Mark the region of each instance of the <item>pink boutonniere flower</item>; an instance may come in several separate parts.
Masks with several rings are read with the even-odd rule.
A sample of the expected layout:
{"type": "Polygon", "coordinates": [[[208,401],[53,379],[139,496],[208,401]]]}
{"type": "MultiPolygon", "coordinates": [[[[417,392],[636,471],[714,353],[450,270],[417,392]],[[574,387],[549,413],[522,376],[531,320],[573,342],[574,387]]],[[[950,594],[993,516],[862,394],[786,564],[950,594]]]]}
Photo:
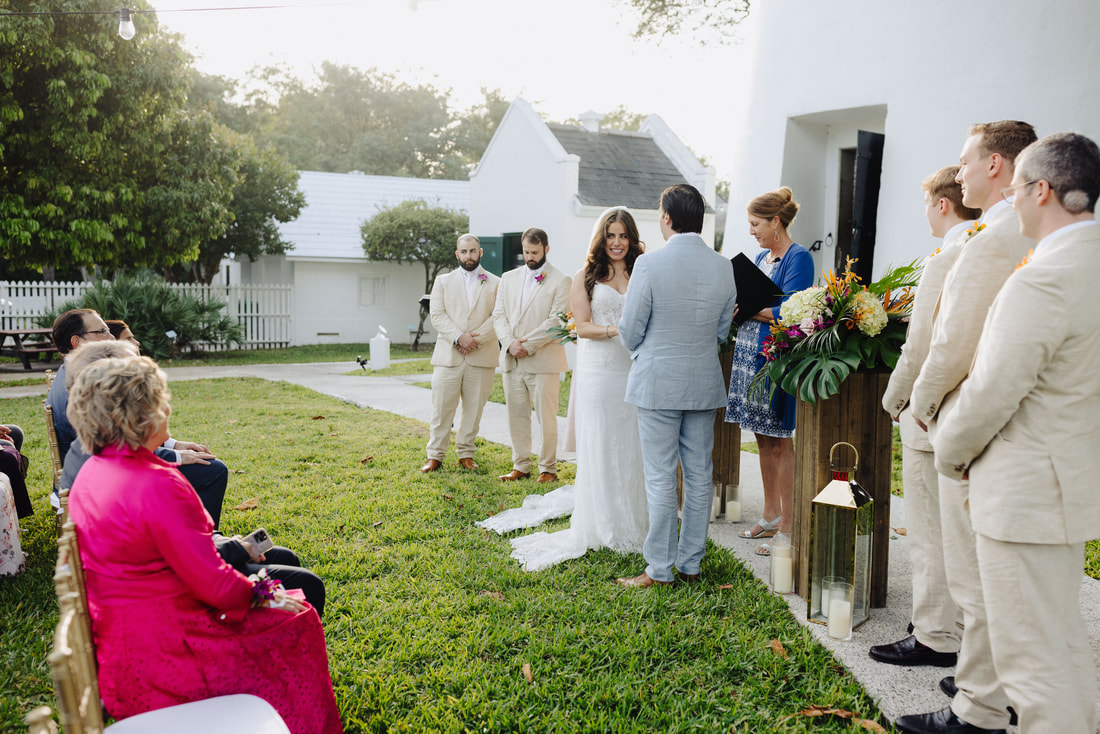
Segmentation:
{"type": "Polygon", "coordinates": [[[544,280],[546,276],[544,273],[535,276],[534,279],[537,283],[541,284],[544,280]]]}
{"type": "Polygon", "coordinates": [[[479,273],[477,277],[478,281],[483,282],[487,281],[488,277],[485,273],[479,273]]]}

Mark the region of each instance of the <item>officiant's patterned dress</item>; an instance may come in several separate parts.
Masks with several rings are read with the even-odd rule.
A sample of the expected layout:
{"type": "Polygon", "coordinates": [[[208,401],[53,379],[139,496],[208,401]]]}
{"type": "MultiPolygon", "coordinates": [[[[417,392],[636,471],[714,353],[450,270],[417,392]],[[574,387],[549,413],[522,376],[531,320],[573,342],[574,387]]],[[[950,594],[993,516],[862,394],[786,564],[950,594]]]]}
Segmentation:
{"type": "MultiPolygon", "coordinates": [[[[770,402],[766,396],[766,390],[760,395],[749,395],[749,383],[766,362],[760,350],[770,332],[769,325],[751,318],[739,327],[734,351],[725,422],[740,423],[742,431],[780,438],[790,438],[794,433],[796,398],[778,389],[770,402]]],[[[779,286],[785,295],[773,304],[773,317],[779,319],[779,306],[792,294],[813,285],[814,264],[812,255],[803,247],[795,243],[790,246],[782,258],[770,263],[766,262],[767,250],[760,251],[754,263],[779,286]]]]}

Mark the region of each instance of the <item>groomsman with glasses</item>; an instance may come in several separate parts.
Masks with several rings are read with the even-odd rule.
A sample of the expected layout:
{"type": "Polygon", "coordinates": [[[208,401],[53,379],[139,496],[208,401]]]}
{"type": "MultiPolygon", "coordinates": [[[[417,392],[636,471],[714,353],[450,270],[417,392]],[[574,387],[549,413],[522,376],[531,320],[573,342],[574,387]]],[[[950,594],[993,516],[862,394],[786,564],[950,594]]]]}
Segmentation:
{"type": "Polygon", "coordinates": [[[1094,216],[1100,189],[1100,148],[1090,139],[1076,133],[1061,133],[1032,144],[1020,154],[1011,185],[1002,188],[1018,215],[1022,234],[1039,242],[1009,277],[989,309],[969,378],[959,390],[955,406],[942,419],[933,443],[938,471],[953,478],[969,479],[969,499],[994,666],[1018,714],[1021,733],[1096,732],[1097,674],[1079,601],[1086,541],[1100,537],[1100,506],[1095,481],[1100,472],[1100,371],[1095,367],[1100,355],[1100,228],[1094,216]]]}

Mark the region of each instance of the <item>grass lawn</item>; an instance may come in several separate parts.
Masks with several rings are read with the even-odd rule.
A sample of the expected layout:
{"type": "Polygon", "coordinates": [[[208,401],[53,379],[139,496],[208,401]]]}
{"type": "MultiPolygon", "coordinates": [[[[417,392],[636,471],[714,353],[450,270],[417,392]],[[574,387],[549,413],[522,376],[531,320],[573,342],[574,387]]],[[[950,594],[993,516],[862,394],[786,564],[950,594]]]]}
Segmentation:
{"type": "MultiPolygon", "coordinates": [[[[356,366],[356,356],[368,357],[370,348],[369,343],[354,343],[352,344],[336,344],[308,345],[266,349],[238,350],[206,353],[198,358],[182,358],[160,362],[162,367],[193,366],[221,366],[263,364],[288,364],[318,362],[335,362],[346,361],[352,366],[356,366]]],[[[432,344],[422,344],[418,352],[411,351],[407,344],[390,344],[390,359],[400,359],[424,356],[430,358],[432,344]]]]}
{"type": "MultiPolygon", "coordinates": [[[[499,483],[494,477],[510,468],[508,448],[487,443],[478,450],[479,472],[461,473],[449,459],[443,471],[425,476],[418,471],[428,427],[391,414],[360,409],[295,386],[252,379],[224,379],[173,384],[173,435],[207,442],[232,470],[222,523],[226,534],[266,527],[276,542],[293,547],[327,582],[329,598],[324,621],[337,700],[349,732],[444,731],[632,731],[853,732],[852,722],[795,715],[813,704],[879,717],[875,706],[856,681],[790,616],[786,606],[724,550],[710,547],[701,585],[631,591],[615,587],[613,577],[638,573],[643,559],[602,551],[540,573],[526,574],[510,558],[507,540],[475,528],[473,522],[519,502],[531,482],[499,483]],[[243,513],[230,508],[251,497],[259,497],[259,509],[243,513]]],[[[0,582],[0,731],[20,731],[23,714],[35,705],[54,703],[45,659],[57,616],[51,580],[54,557],[53,519],[47,508],[47,461],[40,397],[3,400],[2,418],[25,426],[36,515],[24,522],[23,543],[29,558],[27,572],[0,582]]],[[[565,464],[561,479],[570,482],[574,470],[565,464]]]]}

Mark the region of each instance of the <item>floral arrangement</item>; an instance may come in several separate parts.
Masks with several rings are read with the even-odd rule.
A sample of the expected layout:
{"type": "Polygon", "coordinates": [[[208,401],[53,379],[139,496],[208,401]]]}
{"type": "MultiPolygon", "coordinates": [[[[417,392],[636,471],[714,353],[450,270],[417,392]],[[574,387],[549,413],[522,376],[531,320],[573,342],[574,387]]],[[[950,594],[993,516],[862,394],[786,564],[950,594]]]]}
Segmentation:
{"type": "Polygon", "coordinates": [[[557,326],[550,327],[547,331],[554,339],[558,344],[575,343],[577,339],[574,316],[572,312],[558,312],[557,317],[559,322],[557,326]]]}
{"type": "Polygon", "coordinates": [[[477,277],[477,280],[483,283],[488,280],[488,276],[484,273],[479,273],[477,277]]]}
{"type": "Polygon", "coordinates": [[[546,277],[546,273],[541,273],[541,274],[534,276],[534,279],[540,286],[546,277]]]}
{"type": "Polygon", "coordinates": [[[780,320],[772,322],[761,351],[767,361],[752,381],[752,390],[769,389],[769,396],[778,387],[809,402],[830,397],[838,392],[841,383],[858,368],[895,367],[908,329],[905,319],[911,312],[914,294],[911,289],[918,284],[921,268],[916,262],[891,270],[880,280],[865,286],[851,269],[856,260],[849,258],[843,275],[824,272],[825,283],[793,294],[780,308],[780,320]]]}

